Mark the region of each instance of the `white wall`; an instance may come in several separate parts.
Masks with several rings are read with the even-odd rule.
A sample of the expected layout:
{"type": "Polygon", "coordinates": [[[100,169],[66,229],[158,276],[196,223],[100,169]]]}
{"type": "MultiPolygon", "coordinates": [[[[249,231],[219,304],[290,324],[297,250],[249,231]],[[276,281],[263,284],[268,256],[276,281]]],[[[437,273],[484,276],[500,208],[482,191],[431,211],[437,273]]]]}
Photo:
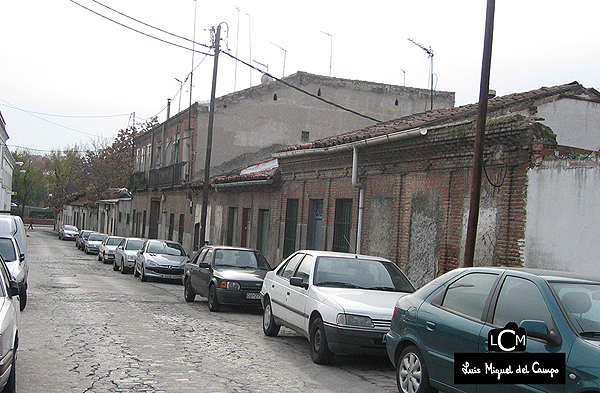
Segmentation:
{"type": "Polygon", "coordinates": [[[577,160],[557,159],[545,159],[543,167],[529,169],[528,178],[527,212],[525,238],[523,253],[525,267],[535,267],[595,274],[600,276],[600,265],[598,261],[600,253],[600,202],[600,159],[597,157],[577,160]]]}

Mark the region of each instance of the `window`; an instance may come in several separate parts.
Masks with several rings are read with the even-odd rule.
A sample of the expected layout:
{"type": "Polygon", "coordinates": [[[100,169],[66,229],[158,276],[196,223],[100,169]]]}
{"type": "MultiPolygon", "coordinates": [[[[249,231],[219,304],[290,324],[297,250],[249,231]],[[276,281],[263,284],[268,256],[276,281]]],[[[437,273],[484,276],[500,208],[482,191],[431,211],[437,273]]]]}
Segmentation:
{"type": "Polygon", "coordinates": [[[237,238],[236,233],[238,217],[238,211],[237,207],[230,207],[229,210],[227,225],[227,234],[226,245],[237,245],[237,238]]]}
{"type": "Polygon", "coordinates": [[[285,278],[291,278],[295,271],[298,265],[301,261],[305,254],[301,253],[296,253],[298,254],[293,255],[282,268],[281,267],[277,273],[277,275],[278,275],[285,278]]]}
{"type": "Polygon", "coordinates": [[[295,277],[302,278],[303,283],[308,284],[310,276],[314,263],[314,259],[311,255],[307,255],[302,261],[298,267],[294,276],[295,277]]]}
{"type": "Polygon", "coordinates": [[[310,133],[307,131],[302,131],[301,134],[301,141],[304,142],[308,142],[310,137],[310,133]]]}
{"type": "Polygon", "coordinates": [[[200,223],[195,223],[194,226],[194,234],[193,249],[194,251],[199,249],[199,241],[200,227],[200,223]]]}
{"type": "Polygon", "coordinates": [[[185,220],[185,216],[184,214],[180,214],[179,218],[178,237],[178,242],[182,244],[183,242],[184,228],[185,220]]]}
{"type": "Polygon", "coordinates": [[[314,199],[309,201],[309,216],[310,218],[308,232],[308,241],[307,248],[311,249],[316,250],[322,249],[323,239],[323,227],[322,223],[323,219],[323,199],[314,199]]]}
{"type": "Polygon", "coordinates": [[[169,217],[168,232],[168,240],[173,240],[174,229],[174,225],[175,217],[174,213],[171,213],[169,217]]]}
{"type": "Polygon", "coordinates": [[[550,328],[552,325],[552,319],[549,311],[540,291],[534,283],[526,279],[511,276],[507,276],[502,286],[498,299],[494,313],[493,324],[503,327],[509,322],[514,322],[519,324],[524,320],[537,320],[544,321],[550,328]]]}
{"type": "Polygon", "coordinates": [[[283,256],[286,257],[292,254],[296,249],[296,235],[297,227],[298,205],[298,199],[288,199],[286,209],[285,227],[284,234],[284,243],[283,256]]]}
{"type": "Polygon", "coordinates": [[[351,217],[352,205],[352,199],[337,199],[335,209],[333,244],[333,251],[346,252],[350,252],[351,217]]]}
{"type": "Polygon", "coordinates": [[[495,274],[473,273],[462,277],[454,282],[447,288],[442,307],[449,309],[473,318],[480,320],[482,319],[485,303],[492,288],[498,276],[495,274]]]}

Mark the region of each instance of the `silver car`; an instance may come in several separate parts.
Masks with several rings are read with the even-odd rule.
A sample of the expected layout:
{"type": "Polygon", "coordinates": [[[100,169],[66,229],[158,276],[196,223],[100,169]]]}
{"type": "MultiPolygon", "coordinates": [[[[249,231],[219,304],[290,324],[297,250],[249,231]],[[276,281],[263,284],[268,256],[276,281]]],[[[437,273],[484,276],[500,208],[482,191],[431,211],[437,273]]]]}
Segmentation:
{"type": "Polygon", "coordinates": [[[142,246],[145,240],[140,238],[124,238],[115,249],[115,255],[113,267],[114,271],[120,270],[123,275],[133,270],[135,263],[136,257],[138,252],[142,246]]]}
{"type": "Polygon", "coordinates": [[[165,240],[153,240],[146,240],[137,254],[133,273],[135,277],[140,276],[142,281],[146,281],[150,278],[156,278],[177,280],[181,281],[183,276],[184,266],[189,259],[183,247],[177,242],[165,240]]]}
{"type": "Polygon", "coordinates": [[[28,267],[24,253],[21,251],[15,238],[11,237],[0,237],[0,254],[4,260],[9,271],[14,279],[18,283],[19,291],[20,310],[22,310],[26,307],[27,297],[27,289],[28,267]]]}
{"type": "Polygon", "coordinates": [[[84,250],[86,254],[99,254],[99,249],[101,244],[108,235],[102,233],[96,232],[92,232],[84,242],[84,250]]]}
{"type": "Polygon", "coordinates": [[[20,319],[19,302],[20,304],[18,283],[13,280],[4,260],[0,257],[0,389],[2,392],[13,393],[16,391],[16,354],[18,343],[18,334],[20,319]]]}
{"type": "Polygon", "coordinates": [[[99,248],[98,256],[98,260],[104,263],[113,263],[113,266],[115,266],[115,250],[118,245],[124,238],[120,236],[107,236],[102,242],[99,248]]]}

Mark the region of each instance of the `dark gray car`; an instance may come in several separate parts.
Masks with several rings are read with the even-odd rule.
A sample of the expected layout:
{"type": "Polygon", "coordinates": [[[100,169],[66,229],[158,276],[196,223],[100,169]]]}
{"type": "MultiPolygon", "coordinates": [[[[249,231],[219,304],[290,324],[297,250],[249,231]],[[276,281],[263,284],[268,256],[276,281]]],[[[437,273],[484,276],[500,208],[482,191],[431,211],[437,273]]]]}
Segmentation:
{"type": "Polygon", "coordinates": [[[197,252],[189,263],[185,264],[183,281],[184,287],[184,296],[186,301],[192,302],[197,294],[208,298],[208,306],[210,311],[218,311],[222,305],[235,305],[261,307],[260,291],[265,275],[271,268],[265,257],[257,250],[236,247],[220,246],[206,246],[197,252]]]}

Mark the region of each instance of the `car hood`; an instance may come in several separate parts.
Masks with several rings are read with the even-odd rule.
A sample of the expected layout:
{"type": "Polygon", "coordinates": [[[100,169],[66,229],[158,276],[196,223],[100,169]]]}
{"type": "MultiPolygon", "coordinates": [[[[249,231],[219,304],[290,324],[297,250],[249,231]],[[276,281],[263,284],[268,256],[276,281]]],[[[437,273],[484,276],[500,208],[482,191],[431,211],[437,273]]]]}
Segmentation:
{"type": "Polygon", "coordinates": [[[109,245],[105,245],[105,249],[111,251],[117,250],[116,249],[117,246],[109,245]]]}
{"type": "Polygon", "coordinates": [[[341,307],[344,312],[352,314],[366,315],[378,317],[382,319],[391,319],[395,305],[398,299],[408,294],[405,292],[398,292],[344,288],[336,288],[312,286],[319,299],[325,303],[334,303],[341,307]]]}
{"type": "Polygon", "coordinates": [[[63,233],[66,234],[72,235],[76,235],[79,233],[77,232],[68,230],[64,230],[63,233]]]}
{"type": "Polygon", "coordinates": [[[249,281],[262,281],[267,273],[267,270],[254,268],[248,268],[226,267],[214,267],[214,275],[226,280],[249,281]]]}
{"type": "Polygon", "coordinates": [[[155,262],[160,265],[179,266],[184,261],[188,260],[188,256],[175,256],[162,254],[158,254],[148,253],[150,254],[145,254],[146,260],[155,262]]]}
{"type": "Polygon", "coordinates": [[[88,240],[87,243],[89,245],[93,245],[98,246],[103,242],[101,241],[97,241],[91,240],[93,241],[88,240]]]}

